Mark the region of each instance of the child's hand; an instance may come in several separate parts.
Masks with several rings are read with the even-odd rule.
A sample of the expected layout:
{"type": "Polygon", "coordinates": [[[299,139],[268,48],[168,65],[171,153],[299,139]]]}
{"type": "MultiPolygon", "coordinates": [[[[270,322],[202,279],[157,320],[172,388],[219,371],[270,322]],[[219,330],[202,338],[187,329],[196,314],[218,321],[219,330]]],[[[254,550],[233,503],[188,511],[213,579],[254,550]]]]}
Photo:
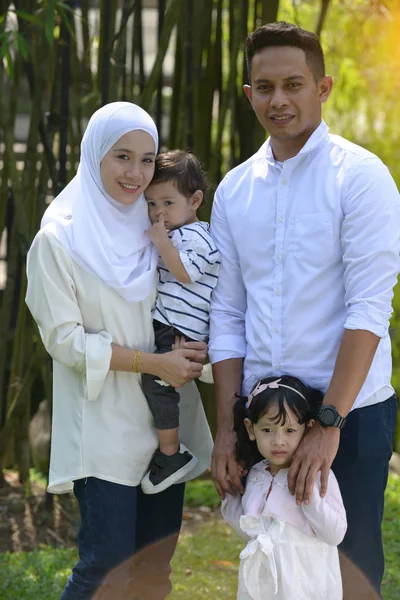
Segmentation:
{"type": "Polygon", "coordinates": [[[172,350],[185,348],[185,346],[186,338],[183,336],[175,336],[175,342],[172,346],[172,350]]]}
{"type": "Polygon", "coordinates": [[[146,230],[145,233],[156,246],[168,240],[168,230],[165,229],[164,221],[164,217],[165,216],[161,215],[158,221],[153,223],[150,229],[146,230]]]}

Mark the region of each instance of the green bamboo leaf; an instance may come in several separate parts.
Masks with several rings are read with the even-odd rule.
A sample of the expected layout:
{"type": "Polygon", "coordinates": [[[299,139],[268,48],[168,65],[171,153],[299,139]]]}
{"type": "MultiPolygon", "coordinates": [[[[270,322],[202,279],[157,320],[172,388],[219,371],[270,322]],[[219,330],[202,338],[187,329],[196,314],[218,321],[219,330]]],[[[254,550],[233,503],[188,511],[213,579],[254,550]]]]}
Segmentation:
{"type": "Polygon", "coordinates": [[[21,10],[14,10],[11,12],[14,12],[17,17],[33,24],[41,26],[42,25],[42,21],[36,16],[21,10]]]}
{"type": "Polygon", "coordinates": [[[100,94],[98,90],[93,90],[93,91],[84,96],[81,100],[81,105],[83,105],[83,106],[92,102],[100,103],[100,94]]]}
{"type": "Polygon", "coordinates": [[[54,37],[55,15],[55,0],[49,0],[48,3],[45,14],[45,32],[46,38],[50,46],[52,46],[54,41],[54,37]]]}
{"type": "MultiPolygon", "coordinates": [[[[63,7],[59,6],[58,7],[58,11],[60,15],[62,22],[66,27],[67,28],[70,35],[71,39],[75,39],[75,32],[72,26],[71,25],[70,19],[66,13],[63,7]]],[[[64,3],[58,3],[60,5],[64,3]]]]}
{"type": "Polygon", "coordinates": [[[6,45],[2,50],[3,56],[6,66],[6,71],[12,81],[14,78],[14,66],[11,54],[8,45],[6,45]]]}
{"type": "Polygon", "coordinates": [[[0,35],[0,58],[3,58],[6,46],[9,44],[9,33],[11,32],[1,32],[0,35]]]}
{"type": "Polygon", "coordinates": [[[74,14],[74,9],[69,5],[64,2],[60,1],[56,1],[55,4],[56,9],[58,10],[62,10],[72,13],[70,14],[74,14]]]}
{"type": "Polygon", "coordinates": [[[6,58],[7,53],[9,52],[9,48],[12,43],[11,37],[11,33],[13,33],[9,31],[4,32],[0,33],[0,60],[4,58],[6,58]]]}
{"type": "Polygon", "coordinates": [[[19,32],[15,32],[15,41],[17,50],[21,53],[22,57],[26,60],[28,59],[30,52],[30,48],[28,43],[24,36],[19,32]]]}

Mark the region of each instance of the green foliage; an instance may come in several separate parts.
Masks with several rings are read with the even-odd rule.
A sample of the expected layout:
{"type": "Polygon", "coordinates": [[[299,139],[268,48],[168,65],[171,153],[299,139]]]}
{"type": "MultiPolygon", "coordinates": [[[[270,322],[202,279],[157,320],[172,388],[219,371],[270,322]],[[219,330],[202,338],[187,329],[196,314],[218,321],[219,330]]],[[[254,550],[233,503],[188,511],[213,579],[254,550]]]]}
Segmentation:
{"type": "MultiPolygon", "coordinates": [[[[173,579],[174,589],[169,598],[173,600],[203,600],[208,597],[217,600],[235,600],[238,571],[238,556],[244,545],[228,525],[217,518],[206,522],[181,536],[173,562],[173,579]]],[[[78,558],[75,549],[58,549],[44,547],[32,553],[7,553],[0,556],[0,600],[57,600],[68,577],[71,567],[78,558]]],[[[383,584],[383,600],[397,600],[400,587],[400,573],[398,568],[400,553],[400,476],[391,474],[386,492],[386,502],[383,529],[386,559],[386,569],[383,584]]],[[[212,481],[199,479],[187,484],[186,501],[193,506],[198,505],[219,506],[219,501],[212,481]]]]}
{"type": "Polygon", "coordinates": [[[69,574],[72,564],[78,559],[75,549],[56,549],[49,547],[43,547],[33,552],[25,553],[7,553],[0,556],[0,600],[8,600],[12,599],[27,600],[55,600],[60,597],[61,593],[69,574]]]}
{"type": "Polygon", "coordinates": [[[385,511],[383,525],[383,537],[385,546],[386,566],[383,584],[383,594],[384,600],[394,600],[399,597],[400,583],[400,572],[399,568],[400,556],[400,475],[393,475],[389,478],[389,482],[386,490],[385,505],[385,511]]]}
{"type": "Polygon", "coordinates": [[[208,598],[215,600],[235,600],[237,591],[238,565],[238,558],[244,544],[225,522],[219,521],[206,523],[194,531],[181,537],[172,565],[173,569],[172,579],[174,587],[169,600],[201,600],[208,598]]]}
{"type": "MultiPolygon", "coordinates": [[[[0,389],[13,390],[28,368],[31,351],[25,342],[36,344],[29,332],[17,336],[13,330],[15,289],[20,290],[20,311],[24,318],[24,284],[13,256],[22,255],[38,225],[48,194],[58,190],[56,159],[60,133],[54,125],[60,112],[60,100],[67,90],[61,90],[62,56],[64,47],[62,23],[70,34],[71,77],[68,140],[71,151],[69,163],[75,165],[85,117],[94,111],[102,101],[122,98],[147,105],[153,113],[162,69],[165,75],[164,55],[171,42],[176,48],[172,81],[162,83],[162,113],[169,130],[163,140],[174,146],[190,146],[201,158],[214,188],[228,168],[252,154],[265,137],[242,91],[243,75],[243,42],[247,32],[262,21],[260,10],[279,5],[278,17],[315,31],[323,3],[315,0],[282,0],[270,3],[251,0],[214,0],[210,2],[195,0],[193,16],[187,14],[187,2],[176,0],[168,3],[157,56],[150,74],[141,70],[144,63],[142,20],[142,3],[135,3],[132,45],[129,56],[126,22],[118,31],[112,30],[107,43],[89,27],[88,2],[81,3],[81,12],[74,15],[72,5],[60,0],[5,2],[7,7],[0,16],[0,88],[0,129],[7,151],[0,156],[3,167],[0,179],[0,233],[4,227],[9,186],[11,180],[18,233],[9,232],[8,280],[6,290],[0,294],[0,389]],[[15,115],[29,112],[30,132],[26,155],[17,157],[12,145],[15,115]],[[82,47],[79,53],[75,29],[79,13],[82,47]],[[103,72],[111,72],[108,84],[102,89],[103,72]],[[16,160],[25,163],[25,173],[16,169],[16,160]],[[44,113],[55,119],[46,126],[44,113]],[[39,140],[45,152],[37,151],[39,140]],[[189,23],[195,34],[190,35],[189,23]],[[50,178],[52,190],[47,190],[50,178]]],[[[321,37],[326,57],[327,72],[332,75],[335,83],[331,97],[324,107],[324,117],[332,131],[368,148],[388,165],[396,181],[400,183],[400,93],[398,28],[400,13],[399,0],[331,0],[321,37]]],[[[400,298],[396,292],[391,330],[394,363],[393,380],[395,388],[400,392],[400,340],[398,329],[400,298]]],[[[203,395],[209,414],[215,415],[215,405],[211,387],[203,395]]],[[[106,6],[117,6],[117,0],[99,3],[100,18],[106,6]]],[[[49,388],[47,367],[36,373],[49,388]]],[[[12,398],[11,391],[0,409],[0,421],[12,398]]],[[[396,446],[400,451],[400,414],[396,446]]],[[[211,202],[200,217],[209,217],[211,202]]],[[[18,427],[26,432],[28,418],[18,427]]],[[[30,401],[29,388],[21,402],[30,401]]],[[[68,172],[69,180],[74,174],[73,166],[68,172]]]]}
{"type": "Polygon", "coordinates": [[[190,507],[197,506],[207,506],[211,508],[215,508],[219,506],[220,500],[213,483],[211,480],[199,479],[191,481],[186,485],[185,496],[185,504],[190,507]]]}

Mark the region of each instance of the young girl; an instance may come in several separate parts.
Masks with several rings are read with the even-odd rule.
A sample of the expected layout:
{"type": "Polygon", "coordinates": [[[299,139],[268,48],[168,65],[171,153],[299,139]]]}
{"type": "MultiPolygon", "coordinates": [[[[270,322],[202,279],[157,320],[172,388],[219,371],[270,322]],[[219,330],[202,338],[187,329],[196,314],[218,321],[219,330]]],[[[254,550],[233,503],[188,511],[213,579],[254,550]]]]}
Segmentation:
{"type": "Polygon", "coordinates": [[[345,512],[335,475],[330,472],[326,497],[320,498],[318,475],[310,503],[297,506],[295,497],[288,491],[287,472],[295,453],[308,428],[313,425],[313,418],[322,399],[322,393],[307,387],[296,378],[285,375],[278,379],[271,377],[259,381],[247,398],[240,397],[234,406],[234,427],[237,435],[236,458],[248,473],[244,496],[227,495],[222,506],[222,515],[247,544],[240,556],[238,600],[343,600],[342,586],[337,546],[343,539],[347,525],[345,512]]]}

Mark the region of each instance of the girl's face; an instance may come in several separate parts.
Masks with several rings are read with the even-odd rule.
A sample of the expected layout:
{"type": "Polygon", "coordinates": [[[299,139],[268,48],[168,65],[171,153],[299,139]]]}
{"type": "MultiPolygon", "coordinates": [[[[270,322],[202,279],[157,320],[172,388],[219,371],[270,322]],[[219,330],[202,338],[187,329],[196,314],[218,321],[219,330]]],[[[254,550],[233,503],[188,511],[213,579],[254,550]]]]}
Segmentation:
{"type": "Polygon", "coordinates": [[[278,422],[273,421],[278,411],[277,405],[271,405],[266,413],[259,419],[257,423],[252,423],[249,419],[245,418],[245,424],[250,440],[255,440],[259,451],[264,458],[268,459],[270,463],[270,470],[272,474],[276,474],[280,469],[289,467],[292,461],[294,455],[306,431],[306,424],[299,424],[296,416],[285,403],[286,417],[286,421],[284,425],[282,421],[278,422]]]}
{"type": "Polygon", "coordinates": [[[155,143],[150,134],[141,130],[134,130],[122,136],[107,153],[102,160],[100,167],[100,174],[105,191],[115,200],[124,205],[131,205],[135,202],[148,186],[154,174],[155,162],[155,143]]]}

